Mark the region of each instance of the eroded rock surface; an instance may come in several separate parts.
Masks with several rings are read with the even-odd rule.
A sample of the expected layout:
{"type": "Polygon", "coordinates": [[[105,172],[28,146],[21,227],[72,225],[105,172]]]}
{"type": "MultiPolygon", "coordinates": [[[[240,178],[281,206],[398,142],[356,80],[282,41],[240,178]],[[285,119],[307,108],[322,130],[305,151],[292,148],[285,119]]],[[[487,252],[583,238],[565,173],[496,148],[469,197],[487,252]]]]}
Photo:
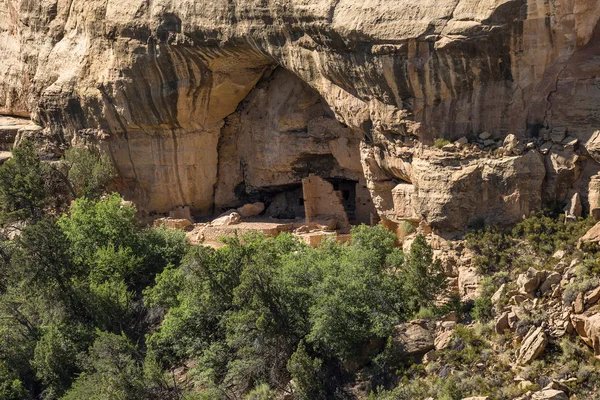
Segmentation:
{"type": "Polygon", "coordinates": [[[588,209],[589,180],[600,168],[596,161],[600,100],[600,3],[594,0],[444,0],[404,1],[306,0],[258,1],[136,0],[125,2],[90,0],[0,0],[0,114],[31,118],[40,128],[35,139],[48,141],[48,148],[58,154],[73,141],[95,143],[112,156],[120,177],[119,190],[146,210],[166,213],[177,206],[189,206],[194,215],[212,215],[249,202],[264,201],[267,208],[280,193],[293,197],[302,179],[314,172],[325,179],[355,183],[356,220],[368,221],[375,205],[380,216],[392,223],[424,221],[437,231],[456,231],[473,222],[511,222],[551,201],[563,202],[579,192],[583,207],[588,209]],[[435,155],[420,146],[433,144],[436,138],[460,139],[458,146],[444,146],[443,155],[435,155]]]}

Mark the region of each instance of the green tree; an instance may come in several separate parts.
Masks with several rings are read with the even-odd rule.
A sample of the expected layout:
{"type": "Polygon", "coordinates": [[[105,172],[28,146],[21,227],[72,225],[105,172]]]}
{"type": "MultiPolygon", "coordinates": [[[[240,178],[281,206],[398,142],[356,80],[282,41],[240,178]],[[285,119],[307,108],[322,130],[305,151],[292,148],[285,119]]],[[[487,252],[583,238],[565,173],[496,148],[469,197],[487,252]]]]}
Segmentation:
{"type": "Polygon", "coordinates": [[[325,399],[324,380],[322,368],[322,360],[310,357],[306,350],[305,344],[301,341],[296,350],[287,363],[287,368],[295,384],[294,399],[299,400],[312,400],[325,399]]]}
{"type": "Polygon", "coordinates": [[[118,194],[112,194],[105,200],[97,202],[84,198],[78,199],[72,206],[69,214],[61,217],[57,222],[70,242],[69,251],[76,263],[81,264],[90,264],[95,262],[96,254],[99,249],[106,246],[113,245],[117,250],[121,248],[129,248],[133,250],[139,250],[138,229],[135,217],[135,208],[129,205],[123,204],[122,199],[118,194]]]}
{"type": "Polygon", "coordinates": [[[395,236],[381,226],[375,227],[360,226],[353,230],[353,238],[350,246],[327,246],[320,249],[320,259],[314,262],[312,275],[316,277],[312,284],[313,304],[310,308],[311,331],[306,339],[323,351],[344,359],[357,359],[361,357],[361,348],[372,340],[389,336],[396,324],[406,318],[406,297],[402,280],[398,273],[398,266],[386,262],[390,254],[395,254],[394,261],[403,260],[401,256],[394,250],[395,236]]]}
{"type": "Polygon", "coordinates": [[[439,260],[433,261],[433,250],[427,243],[423,236],[419,235],[415,239],[411,246],[410,252],[403,265],[401,276],[403,283],[404,293],[408,302],[408,309],[413,313],[417,312],[422,308],[433,306],[435,300],[445,286],[446,277],[445,276],[439,260]]]}
{"type": "Polygon", "coordinates": [[[63,162],[65,173],[77,197],[86,197],[92,199],[97,199],[103,192],[107,183],[116,175],[112,163],[107,155],[99,155],[86,148],[69,148],[65,153],[63,162]]]}
{"type": "Polygon", "coordinates": [[[88,317],[87,308],[77,290],[77,282],[84,278],[86,271],[71,260],[69,242],[53,218],[45,218],[35,225],[27,226],[16,240],[17,248],[14,253],[11,262],[16,280],[24,296],[28,296],[32,298],[41,297],[46,310],[42,315],[48,318],[48,322],[56,318],[57,305],[61,305],[62,318],[74,317],[83,321],[88,317]]]}
{"type": "Polygon", "coordinates": [[[63,398],[65,400],[85,399],[96,400],[120,400],[141,399],[145,398],[144,393],[145,386],[142,365],[138,351],[126,336],[102,332],[98,332],[97,337],[82,363],[84,371],[77,379],[71,388],[63,398]]]}
{"type": "Polygon", "coordinates": [[[35,372],[36,376],[45,387],[45,396],[48,398],[55,398],[63,394],[70,386],[76,374],[80,371],[76,363],[77,354],[85,350],[90,343],[90,334],[83,325],[70,326],[66,324],[61,325],[52,324],[41,328],[41,337],[36,345],[32,365],[35,372]]]}
{"type": "Polygon", "coordinates": [[[45,181],[49,175],[49,168],[43,164],[38,156],[32,142],[24,141],[21,145],[13,150],[13,157],[0,166],[0,222],[5,225],[18,221],[38,222],[44,214],[44,208],[48,200],[49,193],[45,185],[45,181]]]}
{"type": "Polygon", "coordinates": [[[15,372],[10,370],[6,362],[0,362],[0,398],[4,400],[21,400],[28,399],[29,395],[23,383],[15,372]]]}

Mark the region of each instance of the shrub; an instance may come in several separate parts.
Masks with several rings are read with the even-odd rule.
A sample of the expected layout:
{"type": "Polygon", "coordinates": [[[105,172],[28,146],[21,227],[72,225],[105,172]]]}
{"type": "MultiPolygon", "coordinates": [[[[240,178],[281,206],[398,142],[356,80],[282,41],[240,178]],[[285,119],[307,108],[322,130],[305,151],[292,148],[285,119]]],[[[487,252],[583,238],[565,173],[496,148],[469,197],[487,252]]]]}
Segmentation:
{"type": "Polygon", "coordinates": [[[471,366],[482,358],[484,349],[487,349],[489,346],[486,341],[473,330],[461,325],[457,325],[454,335],[448,347],[444,352],[443,359],[451,365],[456,367],[471,366]]]}
{"type": "Polygon", "coordinates": [[[486,229],[465,234],[466,243],[470,250],[474,252],[476,256],[474,260],[478,273],[484,275],[488,275],[507,268],[511,265],[517,254],[515,250],[515,242],[509,233],[504,232],[496,227],[487,227],[486,229]]]}
{"type": "Polygon", "coordinates": [[[294,399],[299,400],[312,400],[325,399],[324,384],[323,378],[321,373],[322,361],[317,358],[311,358],[307,352],[304,342],[301,341],[295,353],[291,357],[287,363],[287,368],[294,382],[296,389],[294,393],[294,399]]]}
{"type": "Polygon", "coordinates": [[[49,168],[42,163],[36,152],[32,142],[24,141],[21,145],[13,150],[13,157],[0,166],[0,222],[4,224],[20,221],[30,221],[35,223],[41,219],[44,214],[44,209],[49,200],[50,194],[45,185],[45,181],[49,178],[49,168]]]}
{"type": "Polygon", "coordinates": [[[582,235],[594,225],[594,220],[590,216],[586,219],[580,219],[576,222],[564,222],[564,216],[560,215],[556,218],[552,218],[542,213],[539,213],[524,220],[515,226],[512,232],[514,236],[524,238],[533,248],[539,254],[549,256],[559,249],[571,251],[575,248],[577,241],[582,235]]]}
{"type": "Polygon", "coordinates": [[[244,398],[246,400],[275,400],[277,399],[276,395],[276,391],[271,389],[268,384],[262,383],[257,386],[248,393],[244,398]]]}
{"type": "Polygon", "coordinates": [[[440,149],[444,146],[451,143],[451,141],[447,139],[442,138],[439,138],[435,139],[433,146],[436,148],[440,149]]]}
{"type": "Polygon", "coordinates": [[[97,199],[102,193],[106,185],[115,175],[114,167],[108,156],[105,154],[101,156],[86,148],[69,148],[65,153],[63,161],[67,176],[77,197],[83,196],[92,199],[97,199]]]}
{"type": "Polygon", "coordinates": [[[600,285],[600,278],[598,275],[599,263],[596,257],[589,255],[577,266],[576,270],[575,279],[564,287],[563,294],[563,300],[565,304],[572,304],[580,292],[585,292],[594,288],[600,285]]]}
{"type": "Polygon", "coordinates": [[[492,296],[495,292],[498,286],[494,283],[494,279],[490,277],[487,277],[482,280],[481,285],[481,289],[479,297],[476,298],[471,312],[471,316],[475,319],[484,322],[489,321],[493,316],[493,305],[491,299],[492,296]]]}
{"type": "Polygon", "coordinates": [[[87,356],[83,359],[82,364],[85,372],[78,377],[73,386],[64,397],[64,400],[87,399],[93,400],[112,399],[128,399],[143,398],[145,384],[137,350],[125,336],[98,332],[97,337],[87,356]]]}
{"type": "Polygon", "coordinates": [[[22,382],[19,378],[18,374],[10,370],[6,362],[2,361],[0,363],[0,398],[6,400],[23,400],[29,398],[28,394],[22,382]]]}

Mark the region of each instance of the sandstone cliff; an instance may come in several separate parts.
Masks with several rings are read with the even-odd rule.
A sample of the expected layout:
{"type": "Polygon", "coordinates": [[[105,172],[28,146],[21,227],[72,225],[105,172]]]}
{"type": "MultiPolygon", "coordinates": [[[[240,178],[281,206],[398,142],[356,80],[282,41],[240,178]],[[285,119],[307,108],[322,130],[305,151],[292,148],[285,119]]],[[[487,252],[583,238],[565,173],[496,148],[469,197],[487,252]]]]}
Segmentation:
{"type": "Polygon", "coordinates": [[[578,192],[586,209],[598,208],[597,159],[600,99],[600,3],[594,0],[399,0],[290,0],[272,1],[132,0],[126,3],[112,0],[0,0],[0,114],[30,118],[43,129],[24,132],[48,141],[47,148],[59,153],[63,147],[81,141],[96,143],[112,156],[119,174],[118,189],[148,211],[166,212],[176,206],[189,205],[197,215],[208,215],[251,199],[271,201],[281,193],[297,190],[302,178],[315,173],[331,180],[355,182],[363,220],[374,205],[381,217],[393,223],[424,221],[439,231],[454,231],[473,221],[506,222],[517,219],[548,202],[564,203],[578,192]],[[457,149],[429,149],[437,137],[471,143],[457,149]],[[514,135],[514,144],[503,142],[508,134],[514,135]],[[358,195],[366,187],[371,198],[358,195]]]}

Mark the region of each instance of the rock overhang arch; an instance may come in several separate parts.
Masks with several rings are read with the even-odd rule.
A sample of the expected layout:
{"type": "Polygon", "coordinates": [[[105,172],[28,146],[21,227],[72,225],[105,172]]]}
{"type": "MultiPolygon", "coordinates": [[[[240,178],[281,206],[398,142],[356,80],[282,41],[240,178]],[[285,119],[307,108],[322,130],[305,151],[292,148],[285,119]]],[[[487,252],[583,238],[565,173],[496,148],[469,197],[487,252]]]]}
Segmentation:
{"type": "MultiPolygon", "coordinates": [[[[146,81],[154,73],[150,62],[128,77],[128,72],[157,49],[163,59],[178,59],[169,70],[188,69],[197,52],[213,61],[215,70],[234,71],[236,76],[244,76],[240,63],[281,65],[317,91],[342,123],[368,136],[370,143],[365,143],[381,155],[374,162],[384,173],[380,186],[392,185],[397,177],[410,183],[414,180],[397,161],[397,147],[410,147],[412,139],[428,144],[437,136],[454,138],[483,129],[492,131],[499,138],[511,131],[524,138],[530,126],[548,128],[572,123],[571,132],[583,142],[593,133],[593,120],[574,119],[560,112],[548,112],[548,102],[567,96],[571,82],[578,82],[576,104],[594,103],[594,95],[584,95],[594,84],[582,83],[575,53],[589,53],[599,15],[586,0],[564,0],[576,12],[569,16],[556,9],[548,26],[545,13],[528,13],[530,1],[503,1],[484,9],[469,9],[469,1],[422,2],[418,4],[380,2],[360,4],[349,1],[284,1],[277,5],[220,1],[203,8],[200,1],[105,3],[80,0],[67,10],[59,3],[51,21],[20,28],[22,37],[37,37],[45,45],[30,48],[23,44],[24,52],[38,59],[32,84],[23,83],[24,92],[31,91],[28,111],[51,132],[67,138],[96,130],[105,137],[127,136],[131,143],[141,143],[141,137],[161,138],[162,143],[150,144],[148,148],[170,153],[199,145],[213,148],[220,113],[211,111],[202,118],[187,118],[185,112],[197,109],[198,104],[188,107],[186,95],[185,79],[167,83],[147,93],[146,81]],[[177,139],[201,130],[206,134],[204,142],[188,146],[177,139]],[[541,46],[538,42],[551,29],[556,40],[541,46]],[[137,108],[126,105],[141,99],[153,99],[137,108]],[[574,36],[569,20],[574,17],[579,23],[574,36]],[[156,111],[151,108],[156,92],[158,96],[156,111]],[[526,67],[535,58],[533,74],[526,67]]],[[[176,182],[193,170],[193,163],[178,174],[166,172],[165,158],[148,159],[140,146],[121,145],[112,149],[126,158],[140,159],[155,167],[143,180],[176,182]]],[[[143,204],[152,205],[164,193],[169,194],[166,204],[191,201],[167,185],[153,192],[139,185],[131,193],[141,198],[143,204]]],[[[215,171],[208,171],[194,187],[209,189],[215,171]]],[[[125,188],[138,179],[132,162],[121,169],[134,178],[124,179],[125,188]]],[[[205,213],[211,202],[210,198],[193,205],[205,213]]],[[[236,96],[217,83],[218,93],[236,96]]],[[[245,83],[233,82],[229,87],[245,88],[245,83]]],[[[41,15],[42,11],[33,8],[22,11],[41,15]]],[[[201,160],[212,165],[210,154],[201,160]]],[[[2,100],[0,109],[5,110],[7,102],[2,100]]],[[[153,79],[160,82],[160,72],[153,79]]]]}

